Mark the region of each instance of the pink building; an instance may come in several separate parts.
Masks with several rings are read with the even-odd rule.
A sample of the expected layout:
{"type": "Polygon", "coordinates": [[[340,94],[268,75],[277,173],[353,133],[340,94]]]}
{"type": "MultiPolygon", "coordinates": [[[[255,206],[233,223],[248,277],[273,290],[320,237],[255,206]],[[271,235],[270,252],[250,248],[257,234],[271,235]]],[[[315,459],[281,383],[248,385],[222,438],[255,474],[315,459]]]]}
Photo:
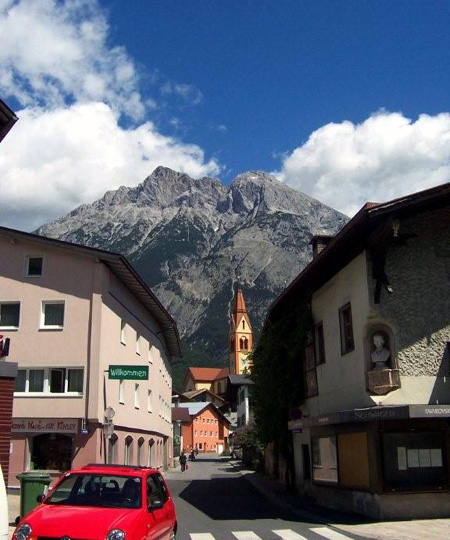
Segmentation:
{"type": "Polygon", "coordinates": [[[167,468],[172,462],[171,394],[172,387],[171,364],[173,358],[181,355],[178,332],[175,323],[165,309],[124,257],[110,252],[80,246],[0,227],[0,334],[10,338],[9,360],[18,363],[18,375],[15,383],[9,477],[9,486],[18,486],[16,475],[24,470],[43,469],[55,473],[91,462],[138,464],[167,468]]]}

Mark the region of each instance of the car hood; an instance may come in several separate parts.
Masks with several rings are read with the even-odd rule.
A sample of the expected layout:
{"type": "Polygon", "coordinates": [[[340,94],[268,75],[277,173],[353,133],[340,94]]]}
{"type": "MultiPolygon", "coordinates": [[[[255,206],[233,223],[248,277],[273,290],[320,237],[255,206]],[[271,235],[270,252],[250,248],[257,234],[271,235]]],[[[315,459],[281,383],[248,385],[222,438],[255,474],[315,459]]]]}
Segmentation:
{"type": "Polygon", "coordinates": [[[54,505],[42,504],[22,520],[30,524],[33,530],[33,537],[40,536],[54,536],[58,537],[67,536],[71,538],[88,538],[93,539],[100,538],[104,539],[109,531],[116,528],[122,529],[129,532],[143,511],[142,509],[107,508],[54,505]]]}

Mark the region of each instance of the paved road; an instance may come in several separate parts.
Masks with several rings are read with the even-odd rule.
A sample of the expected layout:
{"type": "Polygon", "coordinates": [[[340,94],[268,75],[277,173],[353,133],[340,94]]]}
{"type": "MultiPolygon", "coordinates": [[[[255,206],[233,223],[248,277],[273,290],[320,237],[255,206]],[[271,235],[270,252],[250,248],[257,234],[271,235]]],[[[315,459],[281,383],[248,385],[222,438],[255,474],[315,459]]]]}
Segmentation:
{"type": "Polygon", "coordinates": [[[189,470],[183,473],[179,470],[167,472],[165,476],[168,482],[175,500],[179,525],[177,540],[305,540],[335,540],[360,539],[365,537],[340,532],[324,524],[320,518],[316,519],[312,516],[299,518],[298,513],[288,508],[283,508],[273,503],[258,490],[227,461],[211,455],[199,455],[197,461],[189,464],[189,470]]]}

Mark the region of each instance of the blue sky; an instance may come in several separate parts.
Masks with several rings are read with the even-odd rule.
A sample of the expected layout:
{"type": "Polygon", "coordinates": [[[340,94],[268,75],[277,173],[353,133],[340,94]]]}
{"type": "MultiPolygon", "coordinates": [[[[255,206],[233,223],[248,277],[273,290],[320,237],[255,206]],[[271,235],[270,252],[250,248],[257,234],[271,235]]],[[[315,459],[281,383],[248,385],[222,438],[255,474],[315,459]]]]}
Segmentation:
{"type": "Polygon", "coordinates": [[[350,215],[357,211],[367,200],[382,201],[448,181],[450,177],[450,52],[450,2],[442,0],[135,0],[131,3],[123,0],[0,0],[0,63],[5,66],[0,75],[0,95],[21,117],[0,148],[0,180],[3,196],[0,206],[0,224],[29,230],[121,185],[137,185],[160,164],[197,176],[216,175],[228,184],[238,173],[255,169],[273,173],[282,181],[350,215]]]}

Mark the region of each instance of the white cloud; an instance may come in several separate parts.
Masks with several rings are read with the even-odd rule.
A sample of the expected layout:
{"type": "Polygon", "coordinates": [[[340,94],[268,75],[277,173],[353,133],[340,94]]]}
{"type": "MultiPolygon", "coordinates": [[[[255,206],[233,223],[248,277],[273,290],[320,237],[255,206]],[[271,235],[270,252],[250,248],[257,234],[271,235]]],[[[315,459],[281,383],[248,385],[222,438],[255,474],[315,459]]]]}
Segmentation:
{"type": "Polygon", "coordinates": [[[414,122],[401,114],[381,111],[358,125],[346,121],[339,124],[330,123],[313,132],[305,143],[283,159],[281,171],[275,174],[289,185],[310,195],[348,215],[353,215],[367,202],[382,202],[450,181],[450,113],[442,113],[435,116],[422,115],[414,122]]]}
{"type": "Polygon", "coordinates": [[[166,81],[160,88],[160,93],[164,96],[169,96],[174,95],[180,97],[186,104],[191,105],[197,105],[202,101],[203,97],[202,93],[198,89],[193,86],[188,84],[176,83],[170,81],[166,81]]]}
{"type": "MultiPolygon", "coordinates": [[[[5,99],[12,96],[21,104],[22,110],[16,111],[19,120],[0,146],[0,225],[30,230],[71,210],[83,202],[91,202],[109,190],[124,185],[137,185],[159,164],[193,175],[217,174],[220,168],[214,159],[207,161],[201,148],[161,134],[153,122],[144,120],[158,107],[152,96],[142,96],[139,87],[139,78],[134,63],[123,48],[109,45],[109,29],[107,19],[96,0],[0,0],[0,94],[5,99]],[[132,123],[126,130],[120,122],[124,112],[132,123]]],[[[171,83],[170,92],[186,99],[201,99],[201,94],[190,86],[171,83]]]]}
{"type": "Polygon", "coordinates": [[[116,189],[122,185],[134,186],[160,165],[167,166],[195,177],[217,173],[221,169],[215,160],[205,162],[204,153],[198,146],[181,143],[175,139],[160,134],[152,123],[148,122],[132,129],[123,130],[118,123],[118,113],[105,103],[93,103],[79,104],[46,112],[38,109],[27,109],[18,113],[20,119],[2,143],[0,154],[0,223],[4,226],[29,230],[70,211],[83,202],[91,202],[100,197],[108,190],[116,189]]]}
{"type": "Polygon", "coordinates": [[[0,62],[2,66],[0,86],[5,94],[17,97],[23,105],[59,106],[70,101],[104,100],[135,119],[142,118],[145,108],[138,96],[138,78],[132,61],[122,47],[107,47],[108,25],[105,17],[95,0],[67,0],[63,2],[55,0],[21,0],[13,2],[3,2],[0,13],[0,62]]]}

